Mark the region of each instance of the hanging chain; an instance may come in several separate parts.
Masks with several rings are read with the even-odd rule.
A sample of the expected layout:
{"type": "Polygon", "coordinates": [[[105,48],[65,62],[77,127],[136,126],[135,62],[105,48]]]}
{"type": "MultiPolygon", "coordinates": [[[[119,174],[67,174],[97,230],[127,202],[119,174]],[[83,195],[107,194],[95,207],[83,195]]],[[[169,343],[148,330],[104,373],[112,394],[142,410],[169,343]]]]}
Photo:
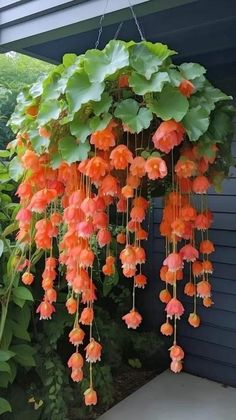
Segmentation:
{"type": "Polygon", "coordinates": [[[133,5],[132,5],[130,0],[128,0],[129,6],[130,9],[135,22],[137,28],[141,39],[143,41],[145,41],[145,38],[143,34],[137,17],[134,11],[133,5]]]}
{"type": "MultiPolygon", "coordinates": [[[[106,0],[106,1],[103,13],[101,17],[100,16],[99,27],[98,36],[95,45],[95,49],[97,49],[100,43],[101,36],[103,31],[103,23],[106,13],[108,6],[109,0],[106,0]]],[[[130,0],[128,0],[129,7],[130,9],[137,28],[141,39],[143,41],[145,41],[145,37],[144,36],[141,28],[136,14],[135,13],[134,8],[130,0]]],[[[124,22],[121,22],[118,26],[118,27],[113,39],[117,39],[117,38],[122,27],[124,22]]]]}

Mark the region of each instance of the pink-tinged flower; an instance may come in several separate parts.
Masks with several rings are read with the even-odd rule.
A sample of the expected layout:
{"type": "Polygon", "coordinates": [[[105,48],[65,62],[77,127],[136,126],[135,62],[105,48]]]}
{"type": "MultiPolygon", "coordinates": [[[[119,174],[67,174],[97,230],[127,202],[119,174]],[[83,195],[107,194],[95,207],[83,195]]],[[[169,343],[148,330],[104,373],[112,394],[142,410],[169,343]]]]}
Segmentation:
{"type": "Polygon", "coordinates": [[[158,157],[152,157],[146,160],[145,169],[147,173],[148,178],[152,180],[155,180],[161,178],[161,179],[165,177],[167,174],[167,167],[165,162],[162,158],[158,157]]]}
{"type": "Polygon", "coordinates": [[[21,208],[18,212],[16,216],[16,220],[20,221],[21,222],[30,223],[30,222],[32,218],[32,213],[29,209],[25,208],[21,208]]]}
{"type": "Polygon", "coordinates": [[[191,326],[195,328],[199,327],[200,323],[200,317],[195,313],[190,313],[189,315],[188,322],[191,326]]]}
{"type": "Polygon", "coordinates": [[[211,296],[211,284],[207,281],[205,280],[201,280],[197,285],[197,296],[201,297],[202,298],[207,298],[211,296]]]}
{"type": "Polygon", "coordinates": [[[178,88],[181,93],[186,97],[190,97],[194,91],[195,87],[194,86],[189,80],[185,79],[180,83],[180,84],[178,88]]]}
{"type": "Polygon", "coordinates": [[[34,279],[34,275],[31,273],[27,271],[28,272],[26,272],[23,274],[21,279],[24,284],[27,285],[31,285],[33,283],[34,279]]]}
{"type": "Polygon", "coordinates": [[[136,329],[141,324],[142,320],[142,316],[134,309],[133,308],[130,312],[122,317],[122,320],[124,320],[128,328],[136,329]]]}
{"type": "Polygon", "coordinates": [[[50,288],[46,290],[45,293],[46,299],[51,303],[56,302],[57,298],[57,291],[55,289],[51,288],[50,288]]]}
{"type": "Polygon", "coordinates": [[[76,352],[72,354],[67,363],[68,367],[74,369],[81,369],[83,366],[84,362],[83,358],[81,354],[77,352],[76,352]]]}
{"type": "Polygon", "coordinates": [[[168,322],[165,322],[165,323],[161,325],[160,330],[161,333],[166,336],[170,336],[172,335],[174,330],[172,325],[168,322]]]}
{"type": "Polygon", "coordinates": [[[129,163],[132,163],[133,159],[133,157],[132,153],[128,148],[127,146],[120,144],[113,149],[110,155],[111,162],[115,169],[119,170],[120,169],[126,169],[129,163]]]}
{"type": "Polygon", "coordinates": [[[87,238],[91,237],[94,231],[94,227],[92,221],[88,220],[89,221],[84,221],[79,223],[77,226],[78,234],[83,238],[87,238]]]}
{"type": "Polygon", "coordinates": [[[156,131],[152,139],[155,147],[156,147],[156,149],[163,151],[161,152],[169,153],[173,148],[181,143],[183,139],[185,130],[183,126],[179,123],[174,120],[170,120],[168,121],[162,122],[156,131]]]}
{"type": "Polygon", "coordinates": [[[96,405],[97,403],[97,395],[96,391],[92,388],[88,388],[84,393],[85,401],[85,405],[87,406],[96,405]]]}
{"type": "Polygon", "coordinates": [[[184,293],[188,296],[192,297],[196,295],[196,287],[192,282],[188,282],[188,284],[187,282],[184,288],[184,293]]]}
{"type": "Polygon", "coordinates": [[[165,260],[164,259],[163,265],[168,267],[168,270],[171,272],[175,272],[182,269],[183,267],[183,261],[182,256],[178,253],[173,253],[169,254],[165,260]]]}
{"type": "Polygon", "coordinates": [[[172,360],[171,365],[170,363],[170,368],[172,372],[176,373],[180,373],[181,372],[183,368],[182,361],[172,360]]]}
{"type": "Polygon", "coordinates": [[[167,317],[172,319],[173,315],[174,316],[178,319],[182,316],[184,312],[184,308],[181,302],[176,298],[172,298],[168,303],[166,306],[165,310],[167,313],[167,317]]]}
{"type": "Polygon", "coordinates": [[[71,343],[76,346],[82,344],[84,339],[85,334],[83,330],[78,326],[77,326],[70,331],[69,335],[69,339],[70,343],[71,343]]]}
{"type": "Polygon", "coordinates": [[[187,244],[180,249],[180,253],[184,261],[185,259],[188,262],[193,262],[199,257],[199,253],[197,249],[190,244],[187,244]]]}
{"type": "Polygon", "coordinates": [[[179,361],[183,359],[184,357],[184,352],[182,348],[182,347],[179,346],[175,344],[176,345],[174,345],[169,349],[170,351],[170,358],[173,360],[179,361]]]}
{"type": "Polygon", "coordinates": [[[86,361],[92,363],[94,363],[101,360],[101,356],[102,346],[92,338],[89,344],[85,347],[86,355],[86,361]]]}
{"type": "Polygon", "coordinates": [[[206,194],[208,189],[210,186],[210,184],[206,176],[200,175],[202,176],[197,176],[193,181],[192,186],[193,192],[195,192],[197,194],[206,194]]]}
{"type": "Polygon", "coordinates": [[[88,216],[93,216],[96,210],[96,204],[94,200],[92,198],[86,197],[81,204],[81,209],[87,217],[88,216]]]}
{"type": "Polygon", "coordinates": [[[52,313],[55,312],[55,308],[49,301],[45,300],[41,302],[36,311],[36,313],[40,313],[40,320],[43,319],[48,320],[46,319],[51,319],[52,313]]]}
{"type": "Polygon", "coordinates": [[[139,273],[141,274],[136,275],[134,278],[135,287],[139,288],[143,288],[144,289],[147,283],[147,277],[143,274],[139,273]]]}
{"type": "Polygon", "coordinates": [[[82,369],[72,369],[71,375],[71,379],[75,382],[81,382],[83,378],[83,373],[82,369]]]}
{"type": "Polygon", "coordinates": [[[109,244],[110,243],[112,238],[111,233],[108,229],[100,229],[98,232],[97,237],[97,241],[100,247],[104,247],[104,246],[109,244]]]}
{"type": "Polygon", "coordinates": [[[94,317],[94,313],[92,308],[87,307],[82,310],[81,315],[79,321],[80,322],[84,325],[88,325],[92,324],[94,317]]]}

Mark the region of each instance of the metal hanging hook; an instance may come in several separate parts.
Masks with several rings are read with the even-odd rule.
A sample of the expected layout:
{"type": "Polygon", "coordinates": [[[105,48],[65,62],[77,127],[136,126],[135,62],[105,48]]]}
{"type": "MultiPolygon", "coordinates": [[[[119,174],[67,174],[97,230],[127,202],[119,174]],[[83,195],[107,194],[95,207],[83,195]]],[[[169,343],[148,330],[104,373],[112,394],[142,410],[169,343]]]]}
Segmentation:
{"type": "Polygon", "coordinates": [[[128,0],[129,7],[130,9],[134,20],[140,36],[141,40],[141,41],[145,41],[145,38],[142,31],[136,14],[135,14],[133,5],[132,5],[130,0],[128,0]]]}

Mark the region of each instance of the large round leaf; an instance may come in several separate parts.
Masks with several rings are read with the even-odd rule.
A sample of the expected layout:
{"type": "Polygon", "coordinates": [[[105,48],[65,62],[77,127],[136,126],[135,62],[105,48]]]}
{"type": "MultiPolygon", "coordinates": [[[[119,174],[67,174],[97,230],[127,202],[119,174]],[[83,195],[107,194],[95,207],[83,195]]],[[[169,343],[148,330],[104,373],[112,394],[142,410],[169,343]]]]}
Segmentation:
{"type": "Polygon", "coordinates": [[[151,111],[144,107],[140,107],[138,102],[132,99],[127,99],[120,102],[117,106],[114,115],[118,118],[120,118],[124,124],[128,126],[131,131],[139,133],[144,129],[148,128],[152,119],[152,115],[151,111]]]}
{"type": "Polygon", "coordinates": [[[42,103],[40,107],[39,112],[37,119],[39,125],[44,125],[48,123],[49,121],[58,119],[61,111],[61,103],[56,100],[49,100],[42,103]]]}
{"type": "Polygon", "coordinates": [[[133,89],[135,93],[139,95],[143,95],[149,92],[160,92],[162,89],[165,83],[170,81],[169,77],[167,72],[158,72],[152,75],[150,79],[148,80],[143,76],[138,74],[134,71],[129,79],[129,83],[130,85],[133,89]]]}
{"type": "Polygon", "coordinates": [[[199,106],[198,107],[192,108],[190,109],[186,115],[183,120],[183,124],[191,141],[195,141],[199,139],[199,137],[207,131],[209,124],[209,115],[207,111],[199,106]]]}
{"type": "Polygon", "coordinates": [[[77,143],[76,138],[71,136],[65,136],[59,143],[59,152],[61,153],[62,157],[66,162],[71,163],[78,161],[81,161],[87,158],[89,150],[90,150],[90,145],[87,141],[83,143],[77,143]]]}
{"type": "Polygon", "coordinates": [[[157,116],[166,121],[166,120],[173,119],[177,121],[181,121],[186,114],[188,110],[189,106],[188,100],[180,93],[178,89],[169,85],[165,85],[157,100],[153,102],[150,108],[157,116]]]}

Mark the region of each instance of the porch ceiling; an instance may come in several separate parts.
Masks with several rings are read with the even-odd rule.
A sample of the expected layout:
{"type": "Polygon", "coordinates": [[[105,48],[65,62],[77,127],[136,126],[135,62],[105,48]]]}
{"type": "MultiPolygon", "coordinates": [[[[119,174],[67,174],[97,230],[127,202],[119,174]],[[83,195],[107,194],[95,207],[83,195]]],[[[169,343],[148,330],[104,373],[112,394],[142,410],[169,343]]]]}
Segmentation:
{"type": "MultiPolygon", "coordinates": [[[[131,0],[145,36],[150,41],[167,43],[170,47],[177,50],[179,54],[177,61],[187,60],[198,61],[210,68],[218,70],[215,75],[235,73],[236,65],[236,0],[131,0]]],[[[56,63],[60,62],[62,56],[67,52],[74,52],[79,54],[94,46],[97,38],[100,18],[104,11],[107,0],[2,0],[0,8],[0,52],[13,50],[56,63]]],[[[119,39],[128,40],[139,40],[139,35],[129,8],[129,0],[121,0],[117,1],[109,0],[107,7],[100,47],[104,46],[115,35],[119,23],[124,22],[119,34],[119,39]]]]}

